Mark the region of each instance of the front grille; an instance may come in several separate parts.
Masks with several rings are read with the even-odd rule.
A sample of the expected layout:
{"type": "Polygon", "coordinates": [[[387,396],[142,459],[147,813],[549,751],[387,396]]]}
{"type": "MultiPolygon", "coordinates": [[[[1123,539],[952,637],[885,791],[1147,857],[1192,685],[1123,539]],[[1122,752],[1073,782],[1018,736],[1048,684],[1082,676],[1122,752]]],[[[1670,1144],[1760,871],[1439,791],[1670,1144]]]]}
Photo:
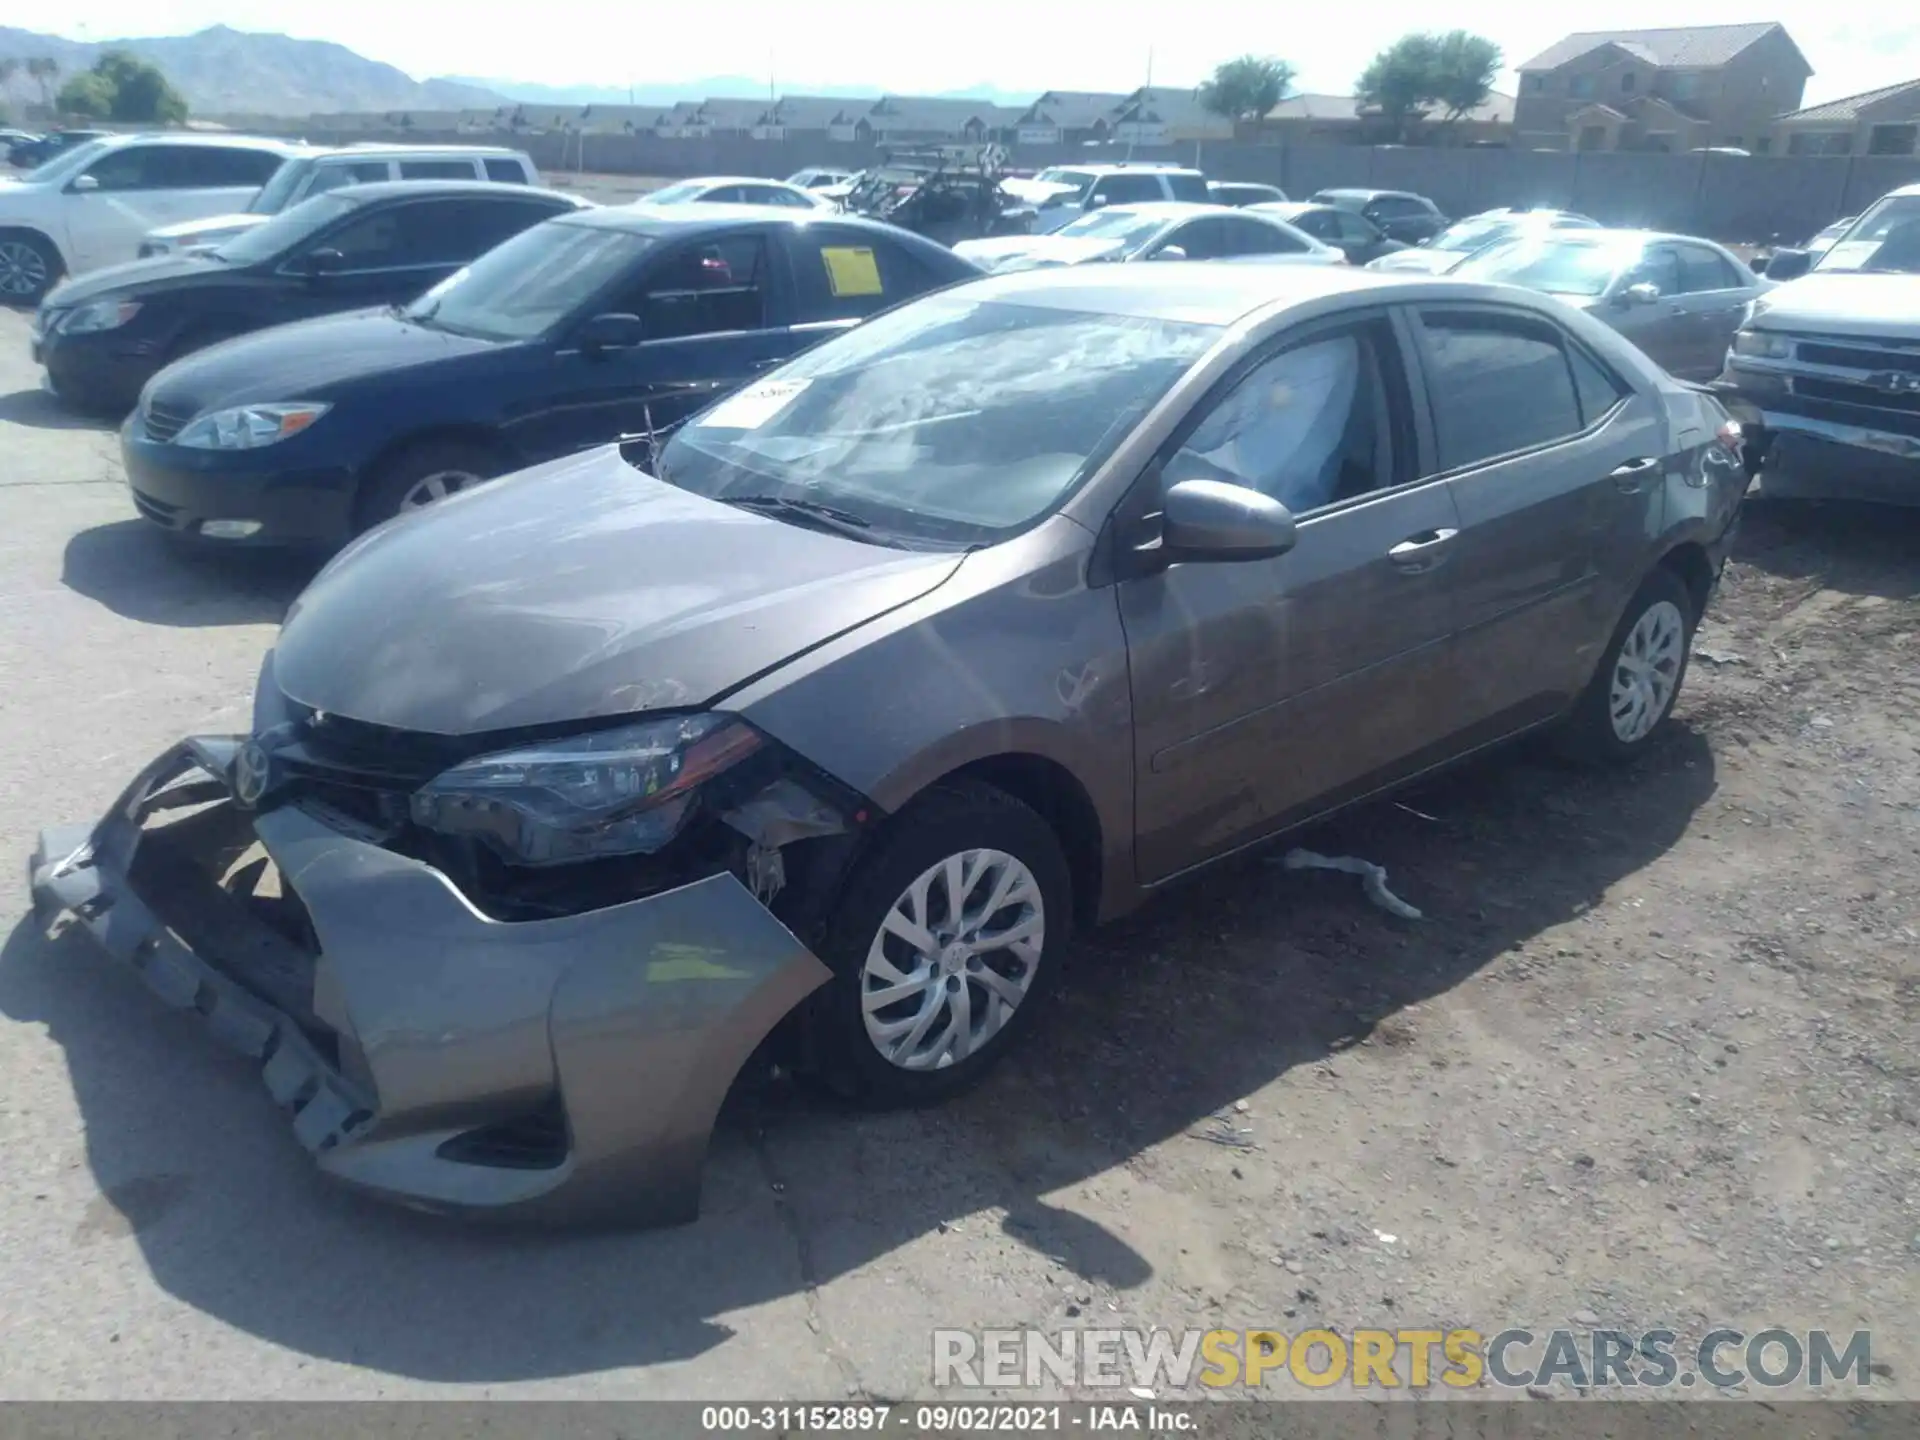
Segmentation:
{"type": "Polygon", "coordinates": [[[1862,384],[1816,377],[1798,376],[1792,381],[1794,393],[1802,397],[1908,414],[1920,414],[1920,392],[1891,393],[1862,384]]]}
{"type": "Polygon", "coordinates": [[[1891,371],[1920,374],[1920,349],[1888,350],[1818,341],[1801,341],[1797,348],[1798,358],[1806,363],[1869,371],[1891,371]]]}
{"type": "Polygon", "coordinates": [[[191,410],[167,406],[157,402],[148,402],[143,415],[144,430],[148,439],[161,443],[170,442],[194,416],[191,410]]]}

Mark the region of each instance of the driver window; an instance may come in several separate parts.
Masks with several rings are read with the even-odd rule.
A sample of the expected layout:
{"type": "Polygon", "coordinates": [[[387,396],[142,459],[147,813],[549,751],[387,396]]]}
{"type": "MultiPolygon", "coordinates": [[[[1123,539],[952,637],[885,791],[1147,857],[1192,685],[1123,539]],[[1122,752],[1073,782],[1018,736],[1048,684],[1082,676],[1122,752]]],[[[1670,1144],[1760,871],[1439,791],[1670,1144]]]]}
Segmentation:
{"type": "Polygon", "coordinates": [[[1188,260],[1222,259],[1227,253],[1224,243],[1224,231],[1220,221],[1212,217],[1189,222],[1175,229],[1156,247],[1156,251],[1163,252],[1170,248],[1178,248],[1188,260]]]}
{"type": "Polygon", "coordinates": [[[1374,226],[1361,216],[1345,211],[1337,211],[1341,240],[1353,243],[1370,243],[1378,237],[1378,233],[1374,226]]]}
{"type": "Polygon", "coordinates": [[[765,323],[766,240],[760,235],[736,234],[686,246],[650,268],[635,302],[617,304],[612,309],[640,314],[648,341],[762,329],[765,323]]]}
{"type": "Polygon", "coordinates": [[[1661,296],[1670,296],[1683,293],[1678,258],[1673,250],[1664,247],[1647,250],[1640,263],[1629,276],[1628,284],[1649,283],[1654,285],[1661,296]]]}
{"type": "Polygon", "coordinates": [[[1281,502],[1298,515],[1393,484],[1390,413],[1380,357],[1392,342],[1374,323],[1324,334],[1279,352],[1261,363],[1211,406],[1164,471],[1180,480],[1211,478],[1255,489],[1281,502]]]}

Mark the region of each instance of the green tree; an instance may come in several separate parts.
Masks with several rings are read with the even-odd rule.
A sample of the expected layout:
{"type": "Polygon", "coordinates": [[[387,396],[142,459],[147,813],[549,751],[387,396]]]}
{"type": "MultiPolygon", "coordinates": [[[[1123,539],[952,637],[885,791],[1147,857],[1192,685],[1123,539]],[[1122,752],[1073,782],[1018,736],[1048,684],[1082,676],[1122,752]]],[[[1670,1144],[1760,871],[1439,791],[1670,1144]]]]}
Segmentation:
{"type": "Polygon", "coordinates": [[[1399,142],[1405,142],[1415,126],[1437,110],[1445,123],[1453,123],[1486,101],[1503,56],[1495,43],[1462,29],[1441,34],[1419,33],[1406,35],[1376,55],[1355,84],[1361,101],[1377,110],[1399,142]]]}
{"type": "Polygon", "coordinates": [[[132,124],[178,124],[185,120],[189,107],[156,66],[128,52],[115,50],[102,55],[91,70],[71,78],[59,93],[59,107],[63,112],[132,124]]]}
{"type": "Polygon", "coordinates": [[[1248,54],[1222,63],[1200,88],[1199,97],[1203,105],[1212,113],[1235,120],[1262,118],[1283,99],[1293,79],[1294,69],[1282,60],[1248,54]]]}
{"type": "Polygon", "coordinates": [[[59,91],[55,107],[60,114],[97,119],[110,118],[115,98],[114,90],[99,73],[90,71],[71,77],[59,91]]]}
{"type": "Polygon", "coordinates": [[[1486,102],[1503,60],[1501,48],[1490,40],[1463,30],[1455,30],[1438,37],[1432,98],[1441,109],[1445,122],[1454,123],[1486,102]]]}
{"type": "Polygon", "coordinates": [[[1437,72],[1438,41],[1429,34],[1409,34],[1376,55],[1356,82],[1357,97],[1380,114],[1397,142],[1405,142],[1414,124],[1423,119],[1433,101],[1434,78],[1437,72]]]}

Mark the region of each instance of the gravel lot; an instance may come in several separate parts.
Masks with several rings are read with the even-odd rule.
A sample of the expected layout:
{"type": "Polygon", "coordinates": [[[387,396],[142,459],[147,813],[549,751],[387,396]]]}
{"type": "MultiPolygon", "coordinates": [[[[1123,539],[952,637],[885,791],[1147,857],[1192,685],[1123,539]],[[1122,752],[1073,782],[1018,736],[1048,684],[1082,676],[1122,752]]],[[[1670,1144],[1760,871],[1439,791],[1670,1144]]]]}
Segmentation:
{"type": "Polygon", "coordinates": [[[258,657],[301,577],[280,564],[185,565],[141,529],[121,489],[113,435],[65,417],[36,392],[21,315],[0,311],[0,715],[0,842],[10,855],[0,960],[0,1395],[10,1398],[500,1396],[897,1397],[925,1394],[935,1325],[1550,1326],[1874,1328],[1875,1395],[1920,1398],[1910,1321],[1920,1313],[1920,974],[1914,959],[1920,916],[1920,517],[1754,507],[1668,744],[1633,772],[1589,776],[1511,753],[1305,838],[1315,849],[1376,859],[1427,919],[1400,922],[1369,906],[1353,879],[1247,858],[1085,943],[1057,1023],[981,1092],[939,1112],[859,1119],[774,1083],[746,1096],[725,1123],[709,1167],[705,1218],[681,1231],[576,1237],[474,1232],[375,1208],[320,1184],[250,1072],[73,936],[45,942],[31,925],[20,867],[39,823],[94,816],[138,765],[183,731],[240,726],[258,657]]]}

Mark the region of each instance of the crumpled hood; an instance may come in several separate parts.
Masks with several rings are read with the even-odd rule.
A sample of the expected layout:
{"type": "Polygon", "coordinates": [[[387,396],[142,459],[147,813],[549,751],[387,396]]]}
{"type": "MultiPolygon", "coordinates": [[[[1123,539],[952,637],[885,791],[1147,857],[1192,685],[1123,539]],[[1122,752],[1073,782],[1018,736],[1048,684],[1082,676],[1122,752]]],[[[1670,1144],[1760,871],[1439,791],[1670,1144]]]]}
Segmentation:
{"type": "Polygon", "coordinates": [[[1767,290],[1755,302],[1750,323],[1773,330],[1880,335],[1904,332],[1920,343],[1920,276],[1818,271],[1767,290]]]}
{"type": "Polygon", "coordinates": [[[397,370],[497,350],[498,342],[460,336],[403,321],[386,308],[357,311],[277,326],[189,355],[169,366],[151,383],[150,396],[172,408],[196,414],[216,406],[330,398],[334,388],[357,380],[390,378],[397,370]]]}
{"type": "Polygon", "coordinates": [[[1072,265],[1117,256],[1124,242],[1114,238],[1049,234],[1036,234],[964,241],[953,247],[955,253],[991,272],[1059,265],[1072,265]]]}
{"type": "Polygon", "coordinates": [[[146,238],[163,240],[179,246],[203,243],[210,237],[225,239],[265,223],[273,216],[244,212],[180,222],[149,231],[146,238]]]}
{"type": "Polygon", "coordinates": [[[941,585],[963,561],[957,554],[902,551],[807,529],[698,497],[645,475],[608,446],[521,472],[378,528],[341,552],[293,605],[275,650],[275,681],[294,700],[347,718],[408,731],[459,735],[706,704],[741,683],[941,585]]]}

